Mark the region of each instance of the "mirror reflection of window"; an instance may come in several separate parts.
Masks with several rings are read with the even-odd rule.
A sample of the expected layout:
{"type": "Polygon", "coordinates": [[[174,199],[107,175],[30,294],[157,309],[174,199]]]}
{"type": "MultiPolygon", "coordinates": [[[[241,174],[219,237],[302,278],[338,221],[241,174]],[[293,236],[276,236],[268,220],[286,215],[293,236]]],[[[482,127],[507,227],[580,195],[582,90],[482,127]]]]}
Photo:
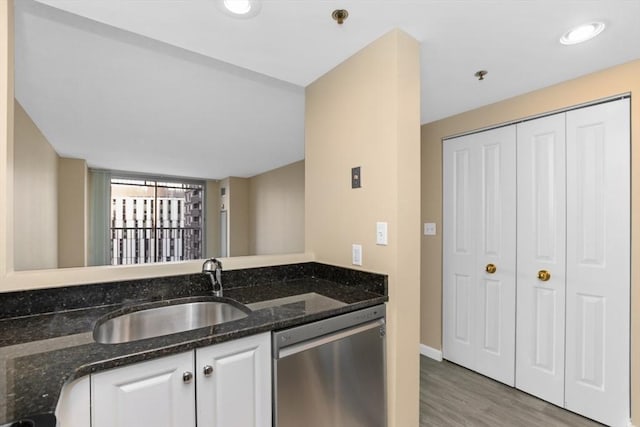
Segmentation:
{"type": "Polygon", "coordinates": [[[103,171],[94,171],[93,184],[100,183],[99,188],[94,185],[94,203],[99,203],[95,208],[102,212],[101,219],[95,221],[92,228],[94,237],[93,244],[96,264],[122,265],[180,261],[199,259],[203,257],[204,239],[204,183],[165,178],[115,176],[103,171]],[[96,174],[103,174],[100,178],[95,178],[96,174]]]}

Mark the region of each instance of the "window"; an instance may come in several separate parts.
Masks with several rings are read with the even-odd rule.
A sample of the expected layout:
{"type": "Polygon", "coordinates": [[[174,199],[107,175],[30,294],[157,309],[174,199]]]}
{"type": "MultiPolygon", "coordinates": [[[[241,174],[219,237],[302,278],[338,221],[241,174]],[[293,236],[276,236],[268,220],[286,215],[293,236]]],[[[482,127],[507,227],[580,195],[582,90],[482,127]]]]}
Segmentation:
{"type": "Polygon", "coordinates": [[[110,236],[111,264],[116,265],[163,262],[189,260],[202,258],[204,245],[204,185],[200,183],[168,179],[128,178],[111,178],[110,236]]]}

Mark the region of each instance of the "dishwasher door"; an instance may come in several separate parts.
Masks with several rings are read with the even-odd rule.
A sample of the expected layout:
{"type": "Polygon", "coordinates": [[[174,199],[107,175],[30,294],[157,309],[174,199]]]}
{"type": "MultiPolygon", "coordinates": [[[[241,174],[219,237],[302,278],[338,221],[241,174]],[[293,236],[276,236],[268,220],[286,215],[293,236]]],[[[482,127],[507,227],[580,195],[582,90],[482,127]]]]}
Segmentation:
{"type": "MultiPolygon", "coordinates": [[[[367,321],[338,330],[327,330],[340,324],[340,317],[328,319],[328,325],[317,322],[290,330],[274,333],[274,427],[386,427],[385,318],[367,321]],[[311,333],[325,333],[297,343],[296,337],[308,335],[311,327],[311,333]],[[275,345],[278,340],[292,345],[275,345]]],[[[362,320],[363,311],[346,314],[349,323],[354,323],[353,318],[362,320]]],[[[378,307],[376,311],[384,313],[384,307],[378,307]]]]}

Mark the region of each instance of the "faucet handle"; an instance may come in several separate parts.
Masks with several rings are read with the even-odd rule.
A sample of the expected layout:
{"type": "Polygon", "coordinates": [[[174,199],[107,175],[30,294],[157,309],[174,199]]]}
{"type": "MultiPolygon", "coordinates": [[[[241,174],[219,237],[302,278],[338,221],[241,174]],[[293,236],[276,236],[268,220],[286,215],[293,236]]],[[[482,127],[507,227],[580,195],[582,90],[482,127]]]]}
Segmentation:
{"type": "Polygon", "coordinates": [[[206,259],[203,264],[202,266],[202,270],[203,272],[208,271],[214,271],[215,269],[215,267],[213,265],[213,258],[211,259],[206,259]]]}
{"type": "Polygon", "coordinates": [[[205,260],[202,266],[202,270],[203,272],[208,271],[215,271],[221,269],[222,269],[222,265],[220,261],[215,258],[210,258],[205,260]]]}

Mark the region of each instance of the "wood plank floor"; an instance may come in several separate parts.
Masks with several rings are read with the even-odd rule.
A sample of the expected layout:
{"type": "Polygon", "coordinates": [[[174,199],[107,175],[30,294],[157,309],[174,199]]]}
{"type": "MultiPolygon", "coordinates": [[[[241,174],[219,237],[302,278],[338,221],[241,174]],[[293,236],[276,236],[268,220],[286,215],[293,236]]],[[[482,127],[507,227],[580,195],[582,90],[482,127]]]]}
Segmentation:
{"type": "Polygon", "coordinates": [[[558,407],[454,364],[446,361],[440,362],[421,356],[420,371],[420,427],[478,426],[497,427],[558,427],[562,426],[579,427],[589,427],[602,426],[600,424],[558,407]]]}

